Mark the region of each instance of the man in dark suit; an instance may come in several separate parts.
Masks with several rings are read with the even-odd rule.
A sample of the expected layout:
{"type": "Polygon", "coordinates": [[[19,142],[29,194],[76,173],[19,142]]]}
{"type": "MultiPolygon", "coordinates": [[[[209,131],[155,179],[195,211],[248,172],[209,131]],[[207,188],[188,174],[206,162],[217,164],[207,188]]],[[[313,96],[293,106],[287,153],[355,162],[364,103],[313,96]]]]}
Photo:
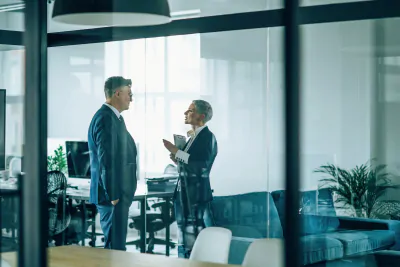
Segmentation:
{"type": "Polygon", "coordinates": [[[218,151],[216,138],[206,125],[207,122],[211,120],[213,113],[211,105],[207,102],[203,100],[194,100],[185,113],[185,123],[192,126],[191,136],[184,148],[180,150],[169,141],[163,140],[165,147],[171,152],[171,158],[178,166],[179,174],[179,178],[175,193],[174,201],[175,213],[179,231],[179,237],[178,256],[182,258],[189,258],[194,242],[198,234],[204,227],[208,227],[213,225],[213,221],[210,206],[213,197],[210,182],[210,172],[218,151]]]}
{"type": "Polygon", "coordinates": [[[97,205],[100,216],[100,222],[104,234],[105,242],[104,247],[109,249],[126,250],[126,240],[129,208],[132,203],[137,184],[136,171],[137,168],[136,163],[137,152],[134,140],[126,128],[124,120],[120,113],[128,109],[132,100],[131,85],[131,80],[120,77],[110,77],[105,83],[104,89],[106,98],[106,102],[95,114],[90,124],[88,134],[88,143],[90,152],[91,172],[90,197],[90,202],[97,205]]]}

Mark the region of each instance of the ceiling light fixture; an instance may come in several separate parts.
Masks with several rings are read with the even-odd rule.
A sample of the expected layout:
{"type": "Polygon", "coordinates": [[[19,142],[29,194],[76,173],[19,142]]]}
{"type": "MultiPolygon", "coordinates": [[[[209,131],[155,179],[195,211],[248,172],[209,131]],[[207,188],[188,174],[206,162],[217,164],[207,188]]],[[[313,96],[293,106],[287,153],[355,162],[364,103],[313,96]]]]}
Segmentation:
{"type": "Polygon", "coordinates": [[[0,12],[16,11],[19,10],[23,9],[25,5],[23,4],[25,3],[20,3],[18,4],[14,4],[4,5],[0,6],[0,12]]]}
{"type": "Polygon", "coordinates": [[[200,16],[201,11],[200,9],[197,9],[193,10],[187,10],[171,12],[171,17],[173,20],[182,19],[195,18],[200,16]]]}
{"type": "Polygon", "coordinates": [[[54,4],[52,17],[55,21],[67,24],[90,26],[140,26],[155,25],[169,23],[171,20],[169,5],[167,0],[56,0],[54,4]]]}

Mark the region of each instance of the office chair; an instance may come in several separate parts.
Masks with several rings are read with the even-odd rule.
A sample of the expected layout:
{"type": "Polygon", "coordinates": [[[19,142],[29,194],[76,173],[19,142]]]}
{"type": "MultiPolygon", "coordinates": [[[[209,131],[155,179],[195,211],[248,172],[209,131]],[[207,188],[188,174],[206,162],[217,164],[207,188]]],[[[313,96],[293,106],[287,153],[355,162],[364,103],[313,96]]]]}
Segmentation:
{"type": "Polygon", "coordinates": [[[18,226],[17,216],[18,212],[17,207],[19,206],[15,203],[18,201],[18,197],[4,196],[0,196],[0,227],[0,231],[5,230],[7,234],[2,234],[0,238],[0,246],[1,252],[6,252],[17,251],[19,246],[18,245],[17,235],[16,234],[18,226]]]}
{"type": "Polygon", "coordinates": [[[22,158],[20,157],[13,157],[9,162],[9,177],[12,178],[17,178],[21,172],[22,170],[22,158]]]}
{"type": "MultiPolygon", "coordinates": [[[[158,238],[155,237],[157,232],[162,230],[169,226],[175,221],[175,216],[172,201],[169,201],[169,207],[167,210],[167,202],[163,201],[151,205],[151,209],[146,202],[146,209],[160,210],[162,212],[151,212],[146,214],[146,232],[150,234],[146,239],[147,248],[146,253],[154,253],[154,245],[167,245],[167,240],[158,238]],[[167,219],[167,215],[169,215],[169,220],[167,219]]],[[[140,231],[142,222],[142,217],[138,214],[131,213],[129,217],[132,221],[129,225],[129,227],[140,231]]],[[[139,248],[141,239],[138,239],[131,242],[127,242],[126,245],[135,245],[137,249],[139,248]]],[[[174,249],[176,245],[170,238],[168,243],[170,248],[174,249]]]]}
{"type": "Polygon", "coordinates": [[[95,243],[98,236],[102,236],[100,241],[104,242],[104,234],[102,233],[97,233],[96,230],[96,216],[98,212],[97,209],[96,205],[89,203],[82,203],[82,205],[86,205],[86,216],[87,222],[86,220],[86,225],[89,229],[91,226],[91,231],[87,231],[86,234],[86,238],[90,238],[89,245],[93,247],[96,247],[95,243]]]}
{"type": "MultiPolygon", "coordinates": [[[[67,207],[66,200],[67,179],[62,172],[56,171],[50,171],[47,175],[47,181],[48,185],[47,194],[48,203],[49,221],[49,242],[50,244],[54,237],[64,232],[67,228],[71,220],[71,216],[67,207]]],[[[64,241],[64,238],[55,238],[56,245],[63,245],[64,241]]]]}
{"type": "MultiPolygon", "coordinates": [[[[147,253],[153,253],[154,245],[167,245],[167,241],[162,239],[156,238],[155,236],[157,232],[164,229],[172,224],[175,220],[175,215],[172,201],[169,201],[169,209],[167,209],[167,201],[154,202],[150,209],[149,202],[152,200],[148,200],[146,203],[146,210],[149,211],[152,209],[156,212],[149,212],[146,215],[146,232],[149,233],[149,237],[146,239],[147,249],[147,253]],[[170,220],[167,220],[167,215],[169,215],[170,220]]],[[[134,213],[129,213],[129,218],[133,220],[129,225],[130,228],[140,231],[141,223],[141,218],[140,214],[134,213]]],[[[172,164],[168,164],[164,170],[164,175],[170,176],[174,176],[178,177],[178,172],[176,166],[172,164]]],[[[128,245],[135,245],[138,250],[140,243],[140,239],[126,243],[128,245]]],[[[174,249],[176,245],[170,238],[168,243],[170,248],[174,249]]]]}
{"type": "MultiPolygon", "coordinates": [[[[66,245],[75,244],[79,244],[84,239],[91,239],[88,243],[90,247],[96,247],[96,240],[98,236],[105,236],[101,233],[96,233],[96,221],[97,209],[95,205],[84,201],[76,200],[69,199],[69,207],[71,216],[71,220],[69,225],[65,232],[66,245]],[[85,218],[85,228],[83,228],[83,218],[85,218]]],[[[104,237],[100,238],[104,243],[104,237]]]]}

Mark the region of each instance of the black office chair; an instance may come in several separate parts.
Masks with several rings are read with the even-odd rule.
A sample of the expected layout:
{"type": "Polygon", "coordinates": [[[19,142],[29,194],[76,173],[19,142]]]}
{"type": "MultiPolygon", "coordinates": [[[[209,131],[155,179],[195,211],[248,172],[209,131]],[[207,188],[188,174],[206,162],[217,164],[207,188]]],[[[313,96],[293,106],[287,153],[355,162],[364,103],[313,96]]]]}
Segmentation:
{"type": "Polygon", "coordinates": [[[93,247],[97,246],[96,245],[95,243],[96,241],[98,236],[101,236],[101,241],[104,242],[104,235],[105,234],[96,232],[96,216],[98,213],[96,205],[89,203],[83,203],[83,205],[86,205],[86,216],[87,220],[86,223],[87,227],[91,230],[86,232],[86,238],[90,238],[89,245],[93,247]]]}
{"type": "Polygon", "coordinates": [[[48,205],[49,219],[49,244],[54,239],[57,245],[63,245],[64,241],[64,238],[53,238],[59,236],[66,230],[71,220],[71,216],[69,212],[67,203],[66,202],[66,198],[67,180],[63,173],[58,171],[50,171],[47,175],[47,181],[48,185],[47,192],[48,205]]]}
{"type": "Polygon", "coordinates": [[[69,199],[69,207],[71,216],[71,220],[69,225],[65,232],[65,237],[66,241],[65,244],[78,244],[82,242],[82,238],[89,239],[89,246],[96,247],[96,241],[98,236],[102,236],[101,241],[104,242],[104,237],[103,233],[96,233],[96,221],[97,209],[95,205],[84,201],[75,200],[69,199]],[[83,224],[83,219],[84,217],[86,222],[85,229],[82,228],[83,224]],[[86,214],[83,217],[83,212],[86,214]]]}
{"type": "Polygon", "coordinates": [[[17,201],[20,199],[14,196],[0,196],[0,223],[1,231],[5,230],[7,234],[2,234],[0,238],[0,248],[1,252],[6,252],[17,251],[19,246],[18,245],[18,241],[16,233],[17,233],[18,224],[17,217],[18,211],[17,207],[18,207],[17,201]]]}
{"type": "MultiPolygon", "coordinates": [[[[149,210],[153,209],[153,211],[146,214],[146,232],[150,234],[146,239],[147,248],[146,253],[154,253],[154,245],[167,245],[167,240],[158,238],[156,238],[156,233],[170,226],[175,220],[175,216],[173,207],[173,203],[169,200],[169,207],[167,210],[167,202],[163,201],[161,202],[157,202],[151,205],[151,207],[148,206],[147,209],[149,210]]],[[[142,221],[142,217],[138,214],[130,214],[130,218],[132,221],[129,225],[130,228],[133,228],[139,231],[141,230],[142,221]]],[[[127,242],[126,245],[135,245],[137,249],[139,248],[141,239],[138,239],[131,242],[127,242]]],[[[175,243],[170,239],[168,243],[169,247],[173,249],[176,247],[176,243],[175,243]]]]}
{"type": "MultiPolygon", "coordinates": [[[[149,233],[149,237],[146,239],[147,249],[147,253],[154,253],[154,245],[167,245],[167,240],[156,238],[156,232],[160,231],[171,225],[175,220],[175,215],[173,207],[173,203],[169,200],[169,209],[167,209],[167,202],[162,200],[157,202],[153,200],[148,200],[146,203],[146,210],[152,212],[147,212],[146,217],[146,232],[149,233]],[[149,206],[149,202],[154,202],[151,206],[149,206]]],[[[130,213],[129,218],[133,220],[129,225],[130,228],[140,231],[142,223],[140,214],[130,213]]],[[[164,175],[173,176],[178,177],[177,167],[172,164],[168,164],[164,170],[164,175]]],[[[140,243],[140,239],[136,240],[131,242],[127,242],[127,245],[135,245],[138,250],[140,243]]],[[[176,244],[170,239],[168,243],[169,247],[173,249],[175,248],[176,244]]]]}

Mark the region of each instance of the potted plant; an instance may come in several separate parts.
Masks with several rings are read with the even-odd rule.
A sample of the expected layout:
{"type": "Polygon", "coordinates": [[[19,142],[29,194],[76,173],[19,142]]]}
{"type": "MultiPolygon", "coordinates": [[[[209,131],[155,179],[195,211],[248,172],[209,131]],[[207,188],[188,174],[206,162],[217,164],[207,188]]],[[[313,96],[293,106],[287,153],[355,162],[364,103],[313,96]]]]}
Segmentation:
{"type": "Polygon", "coordinates": [[[323,183],[321,187],[330,189],[337,197],[334,202],[341,204],[343,208],[349,208],[353,209],[356,216],[361,217],[376,218],[396,216],[400,213],[400,201],[394,200],[382,200],[381,197],[386,193],[388,189],[395,189],[400,188],[400,186],[392,184],[390,177],[392,176],[386,170],[386,164],[374,165],[366,163],[349,170],[340,167],[333,164],[322,165],[313,172],[327,175],[319,181],[323,183]]]}
{"type": "Polygon", "coordinates": [[[67,170],[67,164],[66,155],[64,152],[63,146],[61,145],[55,150],[54,151],[54,155],[51,155],[47,157],[47,165],[48,171],[52,171],[56,170],[66,174],[67,170]]]}

